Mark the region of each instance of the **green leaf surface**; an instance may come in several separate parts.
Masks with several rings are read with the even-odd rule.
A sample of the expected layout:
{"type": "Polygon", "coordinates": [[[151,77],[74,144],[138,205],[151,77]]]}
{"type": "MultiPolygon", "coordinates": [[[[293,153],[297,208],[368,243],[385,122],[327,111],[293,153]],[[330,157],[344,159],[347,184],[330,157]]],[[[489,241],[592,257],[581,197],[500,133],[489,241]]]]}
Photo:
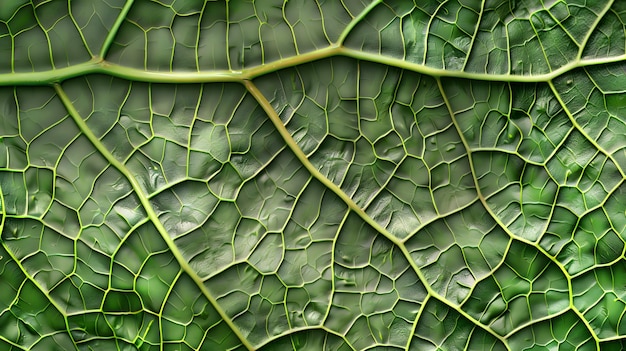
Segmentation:
{"type": "Polygon", "coordinates": [[[623,350],[626,346],[626,88],[626,1],[428,0],[424,1],[202,0],[5,0],[0,11],[0,350],[206,350],[304,350],[308,351],[405,350],[623,350]]]}

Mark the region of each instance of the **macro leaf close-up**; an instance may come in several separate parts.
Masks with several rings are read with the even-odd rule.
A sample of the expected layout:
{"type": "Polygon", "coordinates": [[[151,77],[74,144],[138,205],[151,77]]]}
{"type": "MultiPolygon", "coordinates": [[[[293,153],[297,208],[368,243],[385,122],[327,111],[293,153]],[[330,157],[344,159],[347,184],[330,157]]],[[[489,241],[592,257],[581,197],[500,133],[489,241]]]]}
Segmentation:
{"type": "Polygon", "coordinates": [[[0,0],[0,350],[219,351],[223,350],[374,351],[538,350],[619,351],[626,345],[626,0],[0,0]]]}

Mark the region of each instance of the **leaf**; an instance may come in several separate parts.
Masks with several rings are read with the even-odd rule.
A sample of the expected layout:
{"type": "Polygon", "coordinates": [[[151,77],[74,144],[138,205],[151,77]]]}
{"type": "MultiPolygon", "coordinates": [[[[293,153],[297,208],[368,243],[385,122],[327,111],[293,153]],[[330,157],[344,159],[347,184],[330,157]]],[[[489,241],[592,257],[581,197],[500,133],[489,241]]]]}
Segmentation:
{"type": "Polygon", "coordinates": [[[40,1],[8,0],[0,8],[0,284],[0,350],[620,350],[626,347],[626,280],[626,216],[625,3],[617,1],[344,1],[56,0],[40,1]]]}

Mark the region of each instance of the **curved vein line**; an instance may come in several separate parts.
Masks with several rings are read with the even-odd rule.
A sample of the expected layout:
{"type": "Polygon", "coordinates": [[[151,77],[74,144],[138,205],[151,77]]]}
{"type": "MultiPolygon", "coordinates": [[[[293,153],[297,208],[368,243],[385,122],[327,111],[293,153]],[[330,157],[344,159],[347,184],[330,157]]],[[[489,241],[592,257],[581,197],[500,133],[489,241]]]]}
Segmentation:
{"type": "Polygon", "coordinates": [[[95,57],[88,61],[63,68],[34,72],[22,72],[0,73],[0,86],[49,85],[80,76],[92,74],[103,74],[134,81],[162,83],[177,83],[240,82],[253,79],[273,72],[311,62],[336,56],[342,56],[365,61],[387,65],[437,78],[446,77],[457,79],[468,79],[493,82],[519,82],[524,83],[547,82],[575,69],[592,66],[623,62],[626,58],[626,54],[604,58],[591,58],[572,61],[548,73],[532,75],[521,75],[478,73],[441,69],[406,61],[401,58],[386,57],[380,54],[364,52],[355,49],[334,45],[320,49],[242,70],[172,71],[158,71],[124,66],[107,61],[100,57],[95,57]]]}
{"type": "Polygon", "coordinates": [[[449,301],[433,289],[429,284],[424,274],[411,256],[403,241],[399,239],[378,223],[361,208],[338,186],[326,177],[310,162],[305,154],[296,143],[276,112],[260,90],[251,81],[245,80],[243,84],[263,109],[287,145],[311,175],[334,193],[347,205],[349,209],[355,213],[365,222],[375,230],[398,247],[401,251],[424,286],[428,294],[452,309],[467,319],[472,323],[503,343],[507,349],[509,349],[505,339],[490,328],[449,301]]]}
{"type": "Polygon", "coordinates": [[[377,6],[383,1],[379,0],[375,0],[366,7],[356,16],[353,19],[344,29],[337,40],[336,44],[339,46],[343,45],[348,36],[357,25],[377,6]]]}
{"type": "Polygon", "coordinates": [[[573,293],[572,278],[564,265],[537,243],[533,242],[514,233],[507,226],[493,211],[487,200],[483,194],[476,177],[476,173],[474,163],[472,156],[473,152],[459,126],[447,95],[445,92],[441,79],[437,79],[438,88],[453,121],[454,125],[465,148],[467,153],[473,181],[480,200],[487,213],[504,232],[512,239],[526,244],[533,247],[542,255],[557,266],[567,281],[569,302],[568,308],[574,312],[589,332],[598,350],[601,349],[599,345],[600,341],[589,322],[585,319],[583,313],[574,305],[573,298],[573,293]]]}
{"type": "Polygon", "coordinates": [[[60,85],[56,84],[53,87],[70,115],[81,131],[102,156],[128,180],[146,212],[147,216],[160,234],[183,271],[193,280],[201,291],[208,299],[221,318],[230,328],[240,341],[242,345],[251,351],[255,349],[246,338],[218,303],[216,299],[184,258],[171,237],[159,219],[147,196],[143,191],[138,181],[119,160],[118,161],[89,128],[74,106],[72,102],[60,85]]]}
{"type": "Polygon", "coordinates": [[[119,31],[119,29],[126,18],[128,13],[134,2],[134,0],[127,0],[124,6],[120,12],[107,36],[104,41],[101,49],[99,53],[99,58],[105,58],[116,36],[119,31]]]}
{"type": "Polygon", "coordinates": [[[245,80],[243,83],[250,93],[258,102],[266,113],[284,140],[287,145],[312,176],[322,183],[326,187],[335,193],[351,210],[357,214],[373,228],[377,231],[384,235],[396,245],[402,245],[402,242],[376,222],[341,189],[324,175],[312,164],[293,138],[280,119],[280,117],[276,112],[260,90],[250,80],[245,80]]]}
{"type": "Polygon", "coordinates": [[[595,20],[590,27],[587,33],[580,44],[579,53],[578,51],[577,58],[579,60],[581,60],[584,50],[587,45],[589,40],[598,27],[601,21],[605,18],[606,14],[612,7],[614,3],[614,0],[606,0],[605,6],[602,10],[597,16],[595,20]]]}
{"type": "Polygon", "coordinates": [[[549,81],[548,84],[552,92],[559,103],[568,117],[569,120],[572,124],[574,129],[583,135],[585,139],[591,143],[596,149],[600,153],[604,155],[608,159],[613,162],[616,168],[619,172],[623,179],[626,179],[626,173],[614,157],[612,153],[607,150],[594,139],[585,131],[584,127],[580,125],[573,114],[568,107],[566,103],[552,81],[549,81]]]}
{"type": "MultiPolygon", "coordinates": [[[[0,244],[9,257],[19,268],[24,275],[27,281],[30,281],[42,295],[46,297],[47,301],[55,308],[58,313],[62,315],[68,336],[74,345],[76,351],[80,351],[79,350],[69,324],[67,310],[58,303],[50,296],[48,291],[36,280],[34,276],[30,274],[21,262],[7,246],[4,241],[0,237],[0,244]]],[[[0,187],[0,233],[4,233],[5,220],[7,216],[5,204],[4,193],[0,187]]],[[[16,295],[18,299],[25,282],[21,282],[20,287],[16,295]]],[[[2,285],[6,284],[3,280],[2,285]]],[[[5,308],[9,309],[10,305],[5,308]]],[[[1,255],[0,259],[2,259],[1,255]]]]}

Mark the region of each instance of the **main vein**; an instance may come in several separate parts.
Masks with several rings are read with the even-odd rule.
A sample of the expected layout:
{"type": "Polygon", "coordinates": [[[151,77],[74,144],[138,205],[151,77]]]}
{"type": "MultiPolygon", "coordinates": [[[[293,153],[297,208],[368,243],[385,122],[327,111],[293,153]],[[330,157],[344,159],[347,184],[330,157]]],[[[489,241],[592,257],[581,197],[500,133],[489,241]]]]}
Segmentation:
{"type": "Polygon", "coordinates": [[[165,83],[239,82],[251,79],[284,69],[335,56],[342,56],[391,66],[437,78],[444,77],[499,82],[520,82],[525,83],[546,82],[577,68],[623,62],[626,58],[626,54],[617,56],[598,59],[591,58],[572,61],[550,72],[536,75],[493,74],[451,70],[431,67],[397,58],[388,57],[377,53],[369,53],[335,44],[327,47],[274,61],[242,70],[172,71],[165,71],[149,70],[124,66],[107,61],[100,57],[95,57],[88,61],[63,68],[34,72],[0,73],[0,86],[8,86],[41,85],[61,82],[65,80],[90,74],[104,74],[134,81],[165,83]]]}

